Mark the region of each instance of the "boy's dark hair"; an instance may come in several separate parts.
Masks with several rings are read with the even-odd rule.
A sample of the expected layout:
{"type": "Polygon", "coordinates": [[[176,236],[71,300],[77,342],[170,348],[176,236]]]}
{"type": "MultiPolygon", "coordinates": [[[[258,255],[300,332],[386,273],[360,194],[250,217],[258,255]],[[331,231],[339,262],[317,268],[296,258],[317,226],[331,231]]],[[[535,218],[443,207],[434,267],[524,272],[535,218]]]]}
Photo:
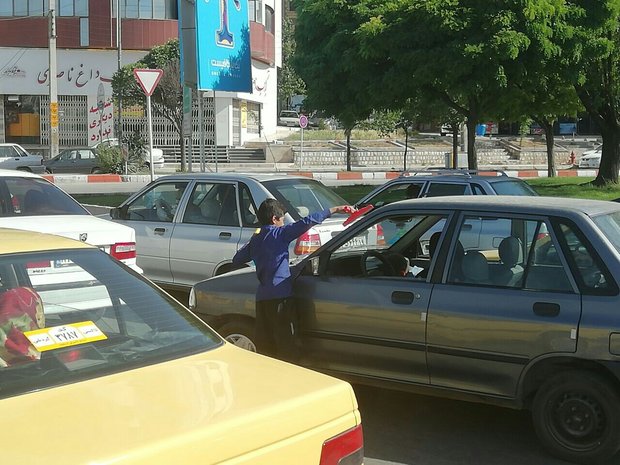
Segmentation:
{"type": "Polygon", "coordinates": [[[283,217],[285,215],[286,211],[283,205],[279,201],[275,199],[269,198],[262,202],[258,209],[257,216],[259,221],[261,225],[271,225],[273,216],[277,218],[283,217]]]}

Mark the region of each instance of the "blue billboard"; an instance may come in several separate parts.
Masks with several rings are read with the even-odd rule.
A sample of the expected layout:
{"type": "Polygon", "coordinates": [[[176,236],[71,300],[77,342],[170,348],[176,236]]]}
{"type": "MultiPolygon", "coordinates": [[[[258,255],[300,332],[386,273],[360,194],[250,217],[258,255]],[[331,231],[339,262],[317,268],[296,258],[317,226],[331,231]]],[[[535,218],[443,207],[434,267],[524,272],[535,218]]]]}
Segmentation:
{"type": "Polygon", "coordinates": [[[199,90],[216,90],[239,92],[251,92],[251,59],[248,8],[247,0],[196,0],[196,21],[195,25],[196,35],[197,86],[199,90]]]}

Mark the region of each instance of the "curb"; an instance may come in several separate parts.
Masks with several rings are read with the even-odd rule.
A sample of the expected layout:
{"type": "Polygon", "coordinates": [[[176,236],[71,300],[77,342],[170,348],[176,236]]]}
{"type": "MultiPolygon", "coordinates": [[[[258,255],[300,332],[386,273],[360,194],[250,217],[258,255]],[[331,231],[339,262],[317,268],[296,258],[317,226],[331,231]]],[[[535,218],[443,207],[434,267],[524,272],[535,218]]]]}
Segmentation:
{"type": "MultiPolygon", "coordinates": [[[[279,171],[280,174],[303,176],[314,179],[321,180],[340,181],[389,180],[401,176],[402,172],[396,171],[379,171],[375,172],[359,171],[279,171]]],[[[53,183],[112,183],[133,182],[146,183],[150,182],[150,175],[127,175],[107,174],[85,175],[68,175],[44,175],[43,177],[53,183]]],[[[503,170],[507,176],[521,178],[532,178],[547,177],[547,170],[530,170],[503,170]]],[[[595,177],[599,171],[595,169],[589,170],[566,169],[557,171],[558,177],[595,177]]],[[[479,175],[498,176],[502,174],[496,171],[487,171],[481,170],[479,175]]],[[[155,175],[156,178],[164,175],[155,175]]]]}

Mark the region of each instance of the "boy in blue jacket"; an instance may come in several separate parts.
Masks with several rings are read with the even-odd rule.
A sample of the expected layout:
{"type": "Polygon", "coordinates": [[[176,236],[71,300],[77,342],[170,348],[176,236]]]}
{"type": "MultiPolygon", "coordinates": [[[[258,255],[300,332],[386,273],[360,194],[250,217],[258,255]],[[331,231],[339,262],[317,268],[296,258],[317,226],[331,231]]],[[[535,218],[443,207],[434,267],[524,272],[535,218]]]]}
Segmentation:
{"type": "Polygon", "coordinates": [[[295,361],[297,355],[296,332],[296,315],[290,298],[293,294],[291,275],[289,265],[289,244],[315,225],[320,223],[335,213],[350,213],[354,210],[349,206],[338,206],[311,214],[294,223],[284,225],[285,207],[275,199],[267,199],[260,206],[257,213],[258,220],[262,226],[254,235],[233,257],[233,264],[238,265],[254,261],[259,284],[256,295],[256,345],[259,352],[266,355],[295,361]]]}

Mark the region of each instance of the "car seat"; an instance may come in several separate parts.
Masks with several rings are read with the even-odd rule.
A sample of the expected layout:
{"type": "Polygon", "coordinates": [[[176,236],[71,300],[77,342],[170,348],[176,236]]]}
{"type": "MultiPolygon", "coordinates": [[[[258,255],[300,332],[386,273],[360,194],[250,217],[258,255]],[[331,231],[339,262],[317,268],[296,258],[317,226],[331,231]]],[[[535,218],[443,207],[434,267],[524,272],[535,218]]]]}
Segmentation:
{"type": "Polygon", "coordinates": [[[498,250],[499,256],[501,263],[494,272],[494,280],[496,284],[504,286],[517,287],[522,279],[524,270],[522,266],[518,264],[521,257],[521,241],[512,235],[503,239],[500,243],[498,250]]]}
{"type": "Polygon", "coordinates": [[[47,198],[40,190],[30,189],[25,193],[22,209],[23,214],[38,214],[45,213],[48,207],[47,198]]]}
{"type": "Polygon", "coordinates": [[[464,283],[475,284],[489,284],[489,266],[486,257],[481,252],[474,250],[470,250],[463,257],[461,265],[461,270],[464,283]]]}
{"type": "Polygon", "coordinates": [[[221,212],[221,207],[220,202],[214,198],[204,199],[200,206],[201,213],[204,218],[204,224],[217,225],[221,212]]]}

